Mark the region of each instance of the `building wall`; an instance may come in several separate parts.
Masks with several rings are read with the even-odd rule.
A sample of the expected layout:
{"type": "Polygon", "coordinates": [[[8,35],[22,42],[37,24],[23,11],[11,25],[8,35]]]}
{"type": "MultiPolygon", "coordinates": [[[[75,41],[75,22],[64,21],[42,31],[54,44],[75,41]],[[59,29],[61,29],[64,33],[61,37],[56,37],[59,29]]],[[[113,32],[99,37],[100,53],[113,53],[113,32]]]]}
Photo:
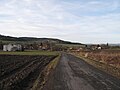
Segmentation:
{"type": "Polygon", "coordinates": [[[12,45],[8,45],[7,47],[7,51],[12,51],[13,46],[12,45]]]}
{"type": "Polygon", "coordinates": [[[7,51],[7,45],[3,45],[3,51],[7,51]]]}
{"type": "Polygon", "coordinates": [[[14,45],[8,44],[10,45],[3,45],[3,51],[21,51],[22,50],[22,46],[20,45],[14,45]]]}

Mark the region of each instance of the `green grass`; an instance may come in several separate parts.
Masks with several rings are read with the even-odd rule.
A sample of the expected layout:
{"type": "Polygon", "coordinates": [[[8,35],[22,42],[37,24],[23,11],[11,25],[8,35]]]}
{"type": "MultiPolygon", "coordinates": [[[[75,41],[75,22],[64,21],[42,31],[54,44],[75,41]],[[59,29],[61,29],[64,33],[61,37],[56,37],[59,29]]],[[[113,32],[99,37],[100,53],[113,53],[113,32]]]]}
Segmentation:
{"type": "Polygon", "coordinates": [[[8,52],[0,51],[0,55],[58,55],[59,53],[58,52],[46,51],[28,51],[18,52],[20,51],[12,52],[8,52]]]}
{"type": "Polygon", "coordinates": [[[81,45],[73,44],[56,44],[59,45],[70,47],[83,47],[85,45],[81,45]]]}

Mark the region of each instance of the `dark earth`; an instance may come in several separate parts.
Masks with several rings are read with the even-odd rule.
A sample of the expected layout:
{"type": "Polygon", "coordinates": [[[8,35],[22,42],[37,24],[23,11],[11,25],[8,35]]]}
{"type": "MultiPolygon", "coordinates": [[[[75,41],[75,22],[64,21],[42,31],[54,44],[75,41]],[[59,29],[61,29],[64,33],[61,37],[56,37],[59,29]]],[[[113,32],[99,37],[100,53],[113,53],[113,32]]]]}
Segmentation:
{"type": "Polygon", "coordinates": [[[99,70],[96,68],[90,65],[83,60],[74,56],[69,54],[63,53],[57,66],[53,73],[51,73],[51,74],[48,81],[45,85],[43,89],[44,90],[120,90],[120,80],[100,70],[99,70]]]}
{"type": "Polygon", "coordinates": [[[37,55],[33,56],[35,55],[28,56],[30,55],[25,56],[27,55],[0,55],[0,90],[31,90],[32,88],[34,83],[39,75],[40,74],[41,74],[44,69],[56,56],[53,56],[37,55]]]}

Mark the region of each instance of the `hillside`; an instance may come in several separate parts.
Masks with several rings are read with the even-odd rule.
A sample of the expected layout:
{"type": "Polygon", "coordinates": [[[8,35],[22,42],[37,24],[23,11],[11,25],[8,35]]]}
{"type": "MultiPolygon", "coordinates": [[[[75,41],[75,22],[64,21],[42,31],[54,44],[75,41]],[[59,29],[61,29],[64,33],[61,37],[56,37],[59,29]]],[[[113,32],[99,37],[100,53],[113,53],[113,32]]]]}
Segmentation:
{"type": "Polygon", "coordinates": [[[58,39],[50,38],[42,38],[28,37],[14,37],[8,36],[0,35],[0,41],[5,42],[41,42],[46,41],[53,42],[59,44],[72,44],[83,45],[80,43],[76,43],[62,40],[58,39]]]}

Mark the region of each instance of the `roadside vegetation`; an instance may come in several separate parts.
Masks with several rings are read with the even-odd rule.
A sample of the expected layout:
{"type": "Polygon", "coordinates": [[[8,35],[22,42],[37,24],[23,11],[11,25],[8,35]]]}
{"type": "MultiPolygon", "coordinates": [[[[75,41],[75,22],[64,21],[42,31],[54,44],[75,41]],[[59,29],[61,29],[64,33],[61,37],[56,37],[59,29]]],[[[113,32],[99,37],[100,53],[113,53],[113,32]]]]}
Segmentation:
{"type": "Polygon", "coordinates": [[[37,51],[34,50],[30,50],[32,51],[23,51],[25,52],[20,51],[12,52],[8,52],[0,51],[0,55],[6,55],[4,54],[9,55],[58,55],[59,53],[55,51],[41,51],[35,50],[37,51]]]}
{"type": "Polygon", "coordinates": [[[58,63],[61,56],[61,54],[58,54],[60,55],[53,60],[46,66],[42,72],[42,74],[40,74],[34,83],[32,89],[30,90],[42,90],[47,82],[49,78],[50,76],[51,78],[52,73],[55,69],[58,63]]]}
{"type": "Polygon", "coordinates": [[[91,51],[87,51],[73,52],[71,53],[79,57],[84,59],[85,61],[94,66],[102,70],[103,70],[108,73],[119,78],[120,78],[120,50],[114,50],[109,49],[107,50],[101,50],[91,51]]]}

